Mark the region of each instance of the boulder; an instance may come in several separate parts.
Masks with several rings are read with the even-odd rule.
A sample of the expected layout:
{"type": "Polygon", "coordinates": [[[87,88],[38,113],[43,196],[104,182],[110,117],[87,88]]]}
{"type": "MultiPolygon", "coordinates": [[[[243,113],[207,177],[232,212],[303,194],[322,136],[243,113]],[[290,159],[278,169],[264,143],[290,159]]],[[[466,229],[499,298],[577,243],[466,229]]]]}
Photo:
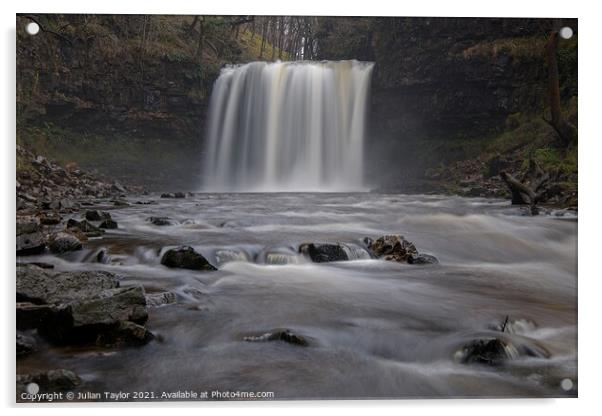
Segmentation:
{"type": "Polygon", "coordinates": [[[16,238],[16,255],[19,256],[31,255],[40,254],[44,251],[46,244],[44,235],[40,232],[35,232],[33,233],[17,235],[16,238]]]}
{"type": "Polygon", "coordinates": [[[204,270],[209,271],[218,270],[213,266],[200,254],[191,247],[187,246],[181,246],[176,248],[167,250],[161,260],[161,264],[171,268],[180,268],[196,270],[204,270]]]}
{"type": "Polygon", "coordinates": [[[99,228],[104,229],[117,229],[118,227],[118,223],[111,219],[106,219],[100,223],[99,228]]]}
{"type": "Polygon", "coordinates": [[[369,247],[374,256],[378,258],[384,258],[385,260],[401,262],[408,262],[408,259],[413,256],[418,256],[418,252],[414,244],[410,242],[400,235],[385,235],[372,242],[369,247]]]}
{"type": "Polygon", "coordinates": [[[52,252],[58,254],[73,251],[81,250],[83,246],[82,242],[78,238],[72,234],[64,232],[59,232],[51,237],[49,244],[49,248],[52,252]]]}
{"type": "Polygon", "coordinates": [[[172,193],[162,193],[160,196],[160,198],[175,198],[175,195],[172,193]]]}
{"type": "Polygon", "coordinates": [[[37,345],[36,340],[32,337],[21,332],[17,331],[16,336],[16,352],[17,356],[21,356],[29,354],[33,352],[37,349],[37,345]]]}
{"type": "Polygon", "coordinates": [[[154,225],[159,226],[165,226],[174,225],[175,222],[171,219],[167,217],[156,217],[152,216],[148,218],[147,218],[146,222],[147,221],[154,225]]]}
{"type": "Polygon", "coordinates": [[[71,390],[78,386],[82,383],[81,379],[73,372],[65,369],[59,369],[42,372],[38,372],[30,374],[17,374],[16,379],[18,393],[27,391],[26,388],[30,383],[36,383],[40,389],[40,393],[49,392],[49,393],[58,391],[71,390]]]}
{"type": "Polygon", "coordinates": [[[498,366],[509,360],[515,359],[522,356],[545,358],[549,358],[550,354],[547,350],[535,342],[527,341],[517,343],[513,340],[497,337],[492,337],[473,340],[460,348],[456,353],[456,359],[465,364],[483,364],[493,366],[498,366]]]}
{"type": "Polygon", "coordinates": [[[54,274],[37,266],[29,265],[18,265],[17,269],[16,284],[17,301],[31,302],[37,304],[63,304],[96,296],[105,290],[119,287],[119,283],[115,275],[109,272],[103,271],[65,272],[54,274]]]}
{"type": "Polygon", "coordinates": [[[135,286],[131,287],[119,288],[105,290],[94,297],[77,301],[69,304],[69,312],[71,319],[71,323],[74,328],[90,325],[109,325],[118,323],[120,321],[130,321],[142,324],[147,321],[148,315],[146,309],[146,300],[144,290],[142,286],[135,286]]]}
{"type": "Polygon", "coordinates": [[[127,191],[125,187],[119,183],[117,182],[116,182],[111,185],[111,190],[115,192],[124,193],[128,192],[127,191]]]}
{"type": "Polygon", "coordinates": [[[407,262],[410,264],[420,265],[433,264],[437,264],[439,263],[437,258],[431,255],[421,253],[416,255],[412,255],[408,257],[407,262]]]}
{"type": "Polygon", "coordinates": [[[122,340],[125,344],[136,338],[135,344],[152,338],[148,335],[142,336],[138,327],[127,326],[126,321],[142,326],[148,318],[145,293],[142,286],[120,287],[116,278],[112,273],[101,271],[72,272],[52,273],[35,266],[28,265],[17,267],[17,309],[17,327],[22,328],[37,328],[39,334],[50,341],[60,344],[69,343],[84,343],[95,342],[101,338],[122,340]]]}
{"type": "Polygon", "coordinates": [[[304,243],[299,246],[299,252],[310,257],[312,261],[317,263],[349,260],[348,254],[341,244],[324,244],[304,243]]]}
{"type": "Polygon", "coordinates": [[[176,303],[177,297],[175,293],[171,292],[164,292],[160,293],[146,294],[146,303],[147,307],[157,307],[165,305],[170,304],[176,303]]]}
{"type": "Polygon", "coordinates": [[[41,325],[41,323],[47,319],[57,311],[57,307],[54,305],[39,305],[28,302],[16,302],[16,323],[17,329],[23,330],[34,329],[41,325]]]}
{"type": "Polygon", "coordinates": [[[251,342],[261,342],[278,341],[282,341],[291,344],[305,347],[309,345],[308,341],[302,336],[294,333],[287,329],[282,330],[276,330],[259,335],[255,336],[247,336],[243,338],[244,341],[251,342]]]}
{"type": "Polygon", "coordinates": [[[16,221],[16,235],[29,234],[41,231],[40,221],[37,217],[31,216],[17,216],[16,221]]]}
{"type": "Polygon", "coordinates": [[[54,212],[47,212],[40,216],[40,220],[41,224],[46,225],[55,225],[60,223],[61,221],[61,217],[58,213],[54,212]]]}
{"type": "Polygon", "coordinates": [[[491,365],[498,365],[502,363],[506,360],[512,358],[512,353],[505,342],[498,338],[494,338],[485,340],[481,339],[473,341],[463,346],[459,355],[461,363],[471,363],[491,365]]]}
{"type": "Polygon", "coordinates": [[[39,218],[31,216],[18,216],[16,219],[16,253],[18,256],[38,254],[42,253],[44,251],[46,244],[45,237],[42,231],[39,218]]]}
{"type": "Polygon", "coordinates": [[[67,229],[76,229],[84,233],[88,237],[96,237],[101,236],[105,231],[95,226],[86,220],[78,221],[74,219],[69,219],[67,223],[67,229]]]}
{"type": "Polygon", "coordinates": [[[172,195],[174,195],[174,198],[184,198],[187,196],[182,192],[176,192],[172,195]]]}
{"type": "Polygon", "coordinates": [[[89,221],[97,221],[110,220],[111,216],[108,212],[96,210],[87,210],[84,215],[85,219],[89,221]]]}
{"type": "Polygon", "coordinates": [[[109,331],[103,332],[96,340],[96,344],[101,345],[115,346],[116,345],[142,345],[146,344],[156,337],[143,326],[129,321],[120,321],[109,331]]]}
{"type": "Polygon", "coordinates": [[[88,298],[57,307],[54,313],[44,318],[38,326],[38,333],[50,341],[57,344],[74,344],[97,343],[101,344],[114,343],[106,340],[119,339],[124,337],[123,322],[130,322],[140,325],[146,321],[148,316],[145,304],[144,289],[140,286],[124,288],[110,289],[104,291],[96,297],[88,298]]]}

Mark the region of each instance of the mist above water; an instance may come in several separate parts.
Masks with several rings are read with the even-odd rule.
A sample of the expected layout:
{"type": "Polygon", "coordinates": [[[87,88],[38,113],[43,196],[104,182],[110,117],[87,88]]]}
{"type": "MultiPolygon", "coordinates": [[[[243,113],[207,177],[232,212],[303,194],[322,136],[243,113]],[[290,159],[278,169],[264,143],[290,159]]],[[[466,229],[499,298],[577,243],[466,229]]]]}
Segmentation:
{"type": "Polygon", "coordinates": [[[255,62],[239,66],[226,67],[216,82],[210,102],[208,144],[204,167],[203,189],[207,191],[339,191],[363,190],[363,165],[364,137],[368,95],[373,64],[355,61],[321,62],[255,62]]]}

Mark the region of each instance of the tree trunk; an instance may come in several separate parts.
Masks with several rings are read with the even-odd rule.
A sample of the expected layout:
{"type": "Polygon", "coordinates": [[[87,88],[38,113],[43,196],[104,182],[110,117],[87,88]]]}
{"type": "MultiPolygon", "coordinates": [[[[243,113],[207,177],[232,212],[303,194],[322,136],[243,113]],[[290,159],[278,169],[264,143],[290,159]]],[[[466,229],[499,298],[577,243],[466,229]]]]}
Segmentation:
{"type": "Polygon", "coordinates": [[[274,16],[272,23],[271,42],[272,49],[271,60],[274,61],[275,57],[275,53],[277,38],[276,40],[277,30],[276,26],[277,20],[276,16],[275,18],[274,16]]]}
{"type": "Polygon", "coordinates": [[[268,25],[267,19],[263,21],[262,28],[262,37],[260,50],[259,57],[260,61],[263,57],[263,54],[265,45],[265,41],[267,34],[267,23],[268,25]]]}
{"type": "Polygon", "coordinates": [[[203,49],[204,39],[204,17],[199,18],[199,33],[197,47],[195,54],[195,56],[198,60],[200,63],[202,60],[203,49]]]}
{"type": "Polygon", "coordinates": [[[568,146],[577,136],[575,127],[570,124],[563,118],[561,110],[560,94],[559,75],[557,57],[557,52],[559,40],[559,36],[558,32],[552,32],[546,45],[546,60],[548,68],[548,91],[551,116],[551,120],[546,120],[556,131],[564,145],[568,146]]]}

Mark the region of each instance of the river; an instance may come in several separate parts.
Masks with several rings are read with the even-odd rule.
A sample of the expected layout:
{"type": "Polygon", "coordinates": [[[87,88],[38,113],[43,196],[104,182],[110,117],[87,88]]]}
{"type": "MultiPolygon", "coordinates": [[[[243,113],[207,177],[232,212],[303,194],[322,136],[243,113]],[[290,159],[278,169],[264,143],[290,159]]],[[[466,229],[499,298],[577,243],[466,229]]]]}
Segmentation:
{"type": "Polygon", "coordinates": [[[141,282],[148,292],[173,291],[178,303],[149,309],[148,328],[159,337],[146,346],[112,350],[77,347],[54,347],[18,360],[18,371],[64,368],[73,370],[97,391],[128,391],[171,392],[181,390],[274,392],[274,399],[576,396],[577,388],[577,217],[563,211],[533,218],[502,200],[429,195],[405,195],[358,193],[329,193],[215,194],[201,193],[182,199],[161,199],[156,196],[130,196],[130,207],[114,207],[107,201],[97,201],[97,208],[108,209],[120,227],[88,242],[82,251],[61,255],[28,256],[27,260],[53,263],[56,271],[94,269],[108,270],[123,276],[122,285],[141,282]],[[492,327],[506,318],[527,323],[508,338],[546,349],[550,357],[520,357],[497,367],[459,363],[456,353],[466,343],[476,338],[500,335],[492,327]],[[386,234],[402,234],[422,252],[436,255],[439,265],[416,266],[368,258],[361,249],[364,236],[377,237],[386,234]],[[160,255],[168,246],[192,245],[220,270],[212,272],[169,269],[160,264],[160,255]],[[295,252],[302,242],[344,242],[356,248],[353,261],[314,264],[295,252]],[[309,340],[307,348],[283,342],[244,342],[245,335],[265,333],[277,328],[287,328],[309,340]],[[176,226],[155,226],[145,220],[151,216],[168,216],[178,221],[176,226]],[[111,260],[99,264],[95,255],[104,247],[111,260]],[[566,392],[560,383],[568,378],[574,386],[566,392]],[[134,204],[140,200],[155,200],[151,205],[134,204]]]}

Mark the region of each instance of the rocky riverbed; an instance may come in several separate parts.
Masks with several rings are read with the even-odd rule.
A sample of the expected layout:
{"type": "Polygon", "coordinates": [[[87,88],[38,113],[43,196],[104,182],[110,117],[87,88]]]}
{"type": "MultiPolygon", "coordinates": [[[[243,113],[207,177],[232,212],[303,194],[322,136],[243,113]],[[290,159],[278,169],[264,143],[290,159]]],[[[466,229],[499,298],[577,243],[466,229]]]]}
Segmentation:
{"type": "Polygon", "coordinates": [[[17,270],[17,379],[19,396],[33,380],[44,391],[152,391],[160,401],[162,393],[186,389],[201,391],[273,391],[274,398],[564,396],[577,395],[576,351],[576,216],[572,210],[558,210],[533,219],[504,200],[440,196],[360,194],[173,194],[132,194],[84,196],[73,200],[74,207],[55,210],[40,208],[18,210],[17,241],[41,239],[33,251],[19,252],[17,270]]]}

